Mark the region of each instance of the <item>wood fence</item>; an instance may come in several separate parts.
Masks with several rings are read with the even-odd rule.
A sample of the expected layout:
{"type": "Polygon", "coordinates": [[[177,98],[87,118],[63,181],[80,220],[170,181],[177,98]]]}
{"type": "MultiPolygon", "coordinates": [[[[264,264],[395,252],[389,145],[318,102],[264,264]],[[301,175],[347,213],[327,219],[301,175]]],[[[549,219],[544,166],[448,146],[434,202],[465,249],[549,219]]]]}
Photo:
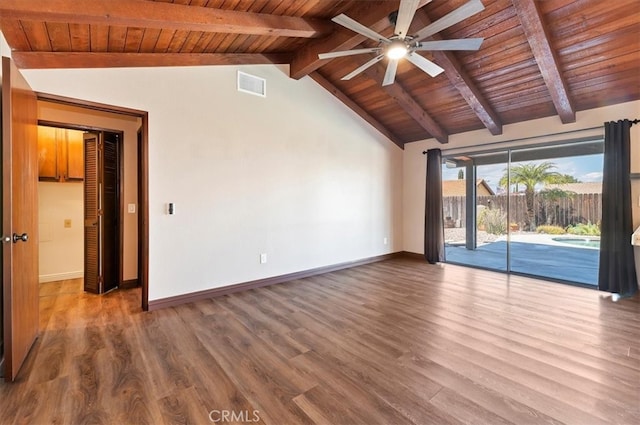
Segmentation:
{"type": "MultiPolygon", "coordinates": [[[[577,194],[552,201],[546,200],[537,194],[534,198],[535,225],[550,224],[566,227],[578,223],[600,223],[602,213],[601,194],[596,193],[592,194],[577,194]]],[[[451,196],[443,198],[443,208],[445,223],[449,223],[449,227],[464,227],[466,218],[466,196],[451,196]]],[[[511,195],[510,214],[510,223],[516,223],[522,228],[527,216],[526,200],[523,194],[511,195]]],[[[508,195],[496,195],[492,196],[478,196],[478,206],[495,209],[499,209],[506,213],[507,209],[508,195]]]]}

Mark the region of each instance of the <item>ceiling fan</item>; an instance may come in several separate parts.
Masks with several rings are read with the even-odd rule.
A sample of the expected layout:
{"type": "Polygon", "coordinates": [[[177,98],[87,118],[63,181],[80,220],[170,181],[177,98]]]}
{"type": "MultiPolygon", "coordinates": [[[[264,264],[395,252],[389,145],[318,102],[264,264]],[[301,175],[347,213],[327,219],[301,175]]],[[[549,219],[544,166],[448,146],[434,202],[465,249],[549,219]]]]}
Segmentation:
{"type": "Polygon", "coordinates": [[[399,60],[404,58],[434,78],[444,71],[441,67],[416,52],[422,51],[445,50],[479,50],[484,38],[455,39],[451,40],[421,41],[483,10],[484,6],[481,0],[472,0],[432,23],[423,28],[413,35],[409,35],[408,31],[419,4],[420,0],[401,0],[398,12],[390,16],[391,22],[395,21],[394,35],[387,38],[343,14],[333,17],[333,21],[347,28],[379,43],[377,47],[338,51],[319,54],[319,59],[330,59],[339,57],[371,53],[375,53],[375,57],[343,77],[342,80],[349,80],[380,61],[386,56],[388,63],[382,84],[384,86],[394,83],[399,60]]]}

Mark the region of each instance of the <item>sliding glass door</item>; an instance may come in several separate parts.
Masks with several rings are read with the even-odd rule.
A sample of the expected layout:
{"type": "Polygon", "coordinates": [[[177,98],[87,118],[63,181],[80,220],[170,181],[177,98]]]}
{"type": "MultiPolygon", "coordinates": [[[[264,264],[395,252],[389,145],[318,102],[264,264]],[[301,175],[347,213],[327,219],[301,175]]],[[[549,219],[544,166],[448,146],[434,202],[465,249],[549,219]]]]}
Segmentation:
{"type": "Polygon", "coordinates": [[[501,193],[499,184],[501,175],[507,166],[508,151],[489,154],[451,158],[446,161],[443,170],[443,203],[445,222],[445,252],[447,261],[500,271],[507,271],[507,226],[508,200],[506,194],[501,193]]]}
{"type": "Polygon", "coordinates": [[[598,274],[602,184],[603,146],[602,142],[590,142],[539,148],[512,150],[510,160],[510,204],[512,208],[512,220],[522,231],[510,235],[510,271],[589,285],[597,285],[598,274]]]}
{"type": "Polygon", "coordinates": [[[446,158],[443,167],[443,202],[445,222],[445,253],[447,262],[541,277],[587,285],[597,285],[601,207],[601,195],[603,147],[602,140],[520,149],[472,155],[458,155],[446,158]]]}

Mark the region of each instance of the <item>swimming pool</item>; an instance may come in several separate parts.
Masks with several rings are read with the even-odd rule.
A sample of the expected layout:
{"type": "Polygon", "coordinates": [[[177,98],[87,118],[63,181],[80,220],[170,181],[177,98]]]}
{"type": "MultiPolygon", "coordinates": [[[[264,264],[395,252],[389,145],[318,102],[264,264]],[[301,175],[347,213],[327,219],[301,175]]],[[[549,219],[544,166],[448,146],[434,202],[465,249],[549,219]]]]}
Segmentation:
{"type": "Polygon", "coordinates": [[[582,247],[600,249],[600,239],[591,238],[569,237],[556,237],[551,240],[570,245],[580,246],[582,247]]]}

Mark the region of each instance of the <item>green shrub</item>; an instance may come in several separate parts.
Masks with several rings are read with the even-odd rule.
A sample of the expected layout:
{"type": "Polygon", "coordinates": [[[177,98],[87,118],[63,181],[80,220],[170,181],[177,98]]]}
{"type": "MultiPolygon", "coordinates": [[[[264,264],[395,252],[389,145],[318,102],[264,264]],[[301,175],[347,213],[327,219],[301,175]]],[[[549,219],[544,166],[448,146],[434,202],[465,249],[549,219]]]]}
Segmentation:
{"type": "Polygon", "coordinates": [[[567,233],[577,235],[600,236],[600,230],[599,225],[589,222],[586,224],[580,223],[570,226],[566,229],[567,233]]]}
{"type": "Polygon", "coordinates": [[[537,233],[551,234],[554,235],[561,234],[565,234],[566,232],[564,228],[559,226],[551,225],[541,225],[536,228],[537,233]]]}
{"type": "Polygon", "coordinates": [[[483,227],[487,233],[492,234],[499,235],[506,234],[507,230],[507,219],[506,215],[499,209],[494,209],[484,208],[479,212],[478,217],[478,226],[483,227]]]}

